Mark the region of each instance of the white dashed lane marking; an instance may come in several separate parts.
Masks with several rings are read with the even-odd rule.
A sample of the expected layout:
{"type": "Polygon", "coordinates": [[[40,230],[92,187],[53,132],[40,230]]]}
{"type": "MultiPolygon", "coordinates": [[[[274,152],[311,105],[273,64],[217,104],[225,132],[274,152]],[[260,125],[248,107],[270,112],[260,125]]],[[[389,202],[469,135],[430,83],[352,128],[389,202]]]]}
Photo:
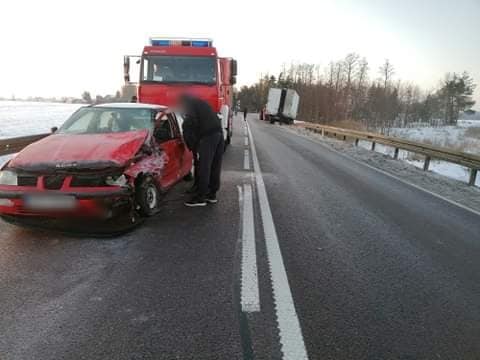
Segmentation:
{"type": "Polygon", "coordinates": [[[250,170],[250,156],[249,151],[250,150],[246,149],[244,151],[244,170],[250,170]]]}
{"type": "Polygon", "coordinates": [[[252,187],[250,184],[243,184],[242,229],[242,247],[241,300],[242,312],[256,312],[260,311],[260,306],[259,293],[255,235],[252,187]]]}

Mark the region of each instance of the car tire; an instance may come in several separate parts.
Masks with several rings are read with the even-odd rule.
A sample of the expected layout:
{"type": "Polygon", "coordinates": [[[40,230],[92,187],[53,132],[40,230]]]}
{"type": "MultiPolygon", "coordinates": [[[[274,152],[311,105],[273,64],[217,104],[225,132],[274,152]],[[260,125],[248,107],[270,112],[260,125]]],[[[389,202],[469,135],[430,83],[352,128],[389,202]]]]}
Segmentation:
{"type": "Polygon", "coordinates": [[[152,216],[158,212],[159,205],[160,199],[160,194],[156,185],[152,177],[150,176],[146,176],[141,180],[137,186],[136,191],[136,201],[138,210],[140,214],[147,217],[152,216]]]}

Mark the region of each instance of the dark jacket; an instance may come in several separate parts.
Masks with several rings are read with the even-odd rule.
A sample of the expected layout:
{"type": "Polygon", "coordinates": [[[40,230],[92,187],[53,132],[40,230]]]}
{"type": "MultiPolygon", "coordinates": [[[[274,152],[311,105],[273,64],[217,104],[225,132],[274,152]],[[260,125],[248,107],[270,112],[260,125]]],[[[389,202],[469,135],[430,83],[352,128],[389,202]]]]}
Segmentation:
{"type": "Polygon", "coordinates": [[[221,121],[217,115],[213,110],[208,103],[200,99],[192,97],[185,97],[183,100],[185,107],[184,122],[182,126],[185,141],[190,150],[194,151],[196,148],[201,138],[218,132],[222,133],[222,126],[221,121]]]}

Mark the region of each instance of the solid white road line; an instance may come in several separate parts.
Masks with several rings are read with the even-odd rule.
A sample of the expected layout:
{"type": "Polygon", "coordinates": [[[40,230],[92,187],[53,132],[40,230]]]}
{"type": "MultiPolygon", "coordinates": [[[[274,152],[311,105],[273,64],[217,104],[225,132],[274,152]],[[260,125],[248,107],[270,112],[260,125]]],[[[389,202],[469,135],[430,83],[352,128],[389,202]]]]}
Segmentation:
{"type": "Polygon", "coordinates": [[[297,360],[308,359],[303,337],[288,280],[282,257],[277,235],[261,170],[257,156],[252,133],[250,128],[248,127],[256,183],[262,219],[271,279],[280,339],[281,350],[283,354],[283,359],[288,360],[297,360]]]}
{"type": "Polygon", "coordinates": [[[250,158],[249,151],[250,150],[246,149],[244,151],[244,170],[250,170],[250,158]]]}
{"type": "Polygon", "coordinates": [[[258,282],[257,262],[256,251],[255,231],[254,224],[253,205],[252,188],[250,184],[244,184],[243,193],[243,210],[242,217],[243,221],[242,232],[242,250],[241,295],[241,304],[243,312],[256,312],[260,311],[259,289],[258,282]]]}

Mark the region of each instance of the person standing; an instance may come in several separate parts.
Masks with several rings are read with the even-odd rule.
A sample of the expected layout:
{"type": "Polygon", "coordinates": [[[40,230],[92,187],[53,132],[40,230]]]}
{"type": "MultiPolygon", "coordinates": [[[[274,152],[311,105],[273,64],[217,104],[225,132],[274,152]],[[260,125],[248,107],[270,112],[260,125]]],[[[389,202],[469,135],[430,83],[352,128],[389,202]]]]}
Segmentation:
{"type": "Polygon", "coordinates": [[[246,121],[248,112],[248,110],[245,106],[243,113],[244,117],[244,121],[246,121]]]}
{"type": "Polygon", "coordinates": [[[207,102],[193,96],[184,94],[180,96],[179,103],[180,109],[185,116],[185,120],[182,126],[185,141],[190,150],[198,152],[198,172],[195,176],[198,183],[198,188],[197,193],[193,195],[191,199],[185,202],[185,205],[190,207],[205,206],[209,203],[217,203],[217,199],[216,195],[220,187],[221,167],[222,159],[225,146],[221,121],[217,115],[207,102]]]}

